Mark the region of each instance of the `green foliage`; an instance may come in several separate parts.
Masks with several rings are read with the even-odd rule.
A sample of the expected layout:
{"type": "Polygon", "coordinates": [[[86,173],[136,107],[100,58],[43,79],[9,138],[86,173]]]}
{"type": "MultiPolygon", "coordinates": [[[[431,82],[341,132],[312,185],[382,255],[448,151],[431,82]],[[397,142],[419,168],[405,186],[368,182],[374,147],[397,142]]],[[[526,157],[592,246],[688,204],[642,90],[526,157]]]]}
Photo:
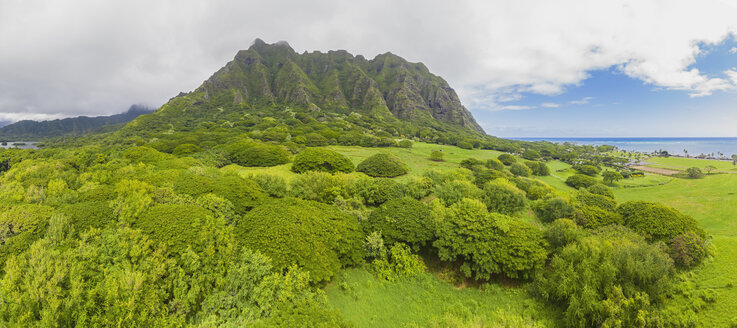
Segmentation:
{"type": "Polygon", "coordinates": [[[540,153],[532,149],[527,149],[521,155],[524,159],[533,161],[538,159],[541,157],[540,153]]]}
{"type": "Polygon", "coordinates": [[[229,158],[233,163],[247,167],[267,167],[284,164],[289,162],[291,156],[284,146],[279,145],[259,144],[250,144],[246,146],[239,147],[231,150],[229,158]]]}
{"type": "Polygon", "coordinates": [[[614,199],[615,196],[613,191],[608,187],[602,184],[598,183],[586,188],[586,189],[589,193],[604,196],[609,198],[614,199]]]}
{"type": "Polygon", "coordinates": [[[486,184],[483,190],[483,194],[481,198],[489,211],[503,214],[512,215],[524,209],[526,205],[525,196],[524,192],[520,190],[510,183],[502,179],[498,179],[486,184]]]}
{"type": "Polygon", "coordinates": [[[505,165],[508,166],[516,162],[517,161],[515,157],[513,155],[504,153],[505,154],[501,154],[496,158],[505,165]]]}
{"type": "Polygon", "coordinates": [[[430,155],[430,160],[437,161],[439,162],[444,160],[444,154],[442,151],[438,150],[433,150],[430,155]]]}
{"type": "Polygon", "coordinates": [[[293,197],[330,204],[334,202],[337,197],[346,195],[347,182],[344,175],[333,175],[326,172],[315,171],[302,174],[295,178],[291,181],[289,194],[293,197]]]}
{"type": "Polygon", "coordinates": [[[510,167],[509,166],[509,171],[516,176],[529,177],[532,173],[532,171],[528,166],[521,163],[512,163],[510,167]]]}
{"type": "Polygon", "coordinates": [[[60,212],[68,216],[70,220],[75,232],[79,233],[87,231],[90,228],[94,228],[101,229],[115,222],[115,216],[112,209],[108,205],[108,201],[88,201],[72,204],[68,204],[60,208],[60,212]]]}
{"type": "Polygon", "coordinates": [[[574,174],[566,179],[565,183],[570,186],[577,189],[586,188],[598,183],[598,180],[592,177],[586,175],[580,174],[574,174]]]}
{"type": "Polygon", "coordinates": [[[525,165],[531,169],[531,173],[534,175],[539,176],[546,176],[550,175],[550,170],[548,166],[543,162],[539,161],[525,161],[525,165]]]}
{"type": "Polygon", "coordinates": [[[424,245],[433,238],[433,230],[430,212],[430,208],[422,202],[409,198],[397,198],[389,200],[373,211],[366,222],[366,231],[379,231],[383,236],[387,244],[393,244],[399,242],[405,243],[416,249],[424,245]]]}
{"type": "Polygon", "coordinates": [[[478,167],[484,164],[483,162],[475,158],[466,158],[460,162],[460,166],[467,169],[472,170],[472,171],[478,167]]]}
{"type": "Polygon", "coordinates": [[[467,141],[462,141],[458,143],[457,146],[464,149],[473,149],[473,144],[467,141]]]}
{"type": "Polygon", "coordinates": [[[483,192],[474,184],[466,180],[450,180],[437,185],[434,189],[433,193],[447,206],[454,204],[464,198],[480,198],[483,192]]]}
{"type": "Polygon", "coordinates": [[[401,148],[412,148],[413,142],[407,139],[404,139],[398,142],[398,146],[401,148]]]}
{"type": "Polygon", "coordinates": [[[598,167],[591,165],[582,164],[578,164],[573,166],[573,169],[577,171],[582,174],[589,176],[593,176],[597,175],[600,171],[598,167]]]}
{"type": "Polygon", "coordinates": [[[374,272],[380,279],[391,281],[402,279],[417,277],[426,271],[426,267],[420,257],[412,253],[410,247],[401,243],[397,243],[390,247],[385,258],[376,259],[372,261],[371,265],[374,272]]]}
{"type": "Polygon", "coordinates": [[[421,199],[429,195],[432,190],[432,180],[427,177],[418,177],[410,177],[404,184],[403,188],[406,196],[416,199],[421,199]]]}
{"type": "Polygon", "coordinates": [[[570,244],[577,242],[586,235],[585,231],[573,221],[569,219],[562,218],[554,221],[552,223],[545,232],[545,237],[553,250],[557,251],[570,244]]]}
{"type": "Polygon", "coordinates": [[[704,231],[699,227],[695,220],[691,217],[681,213],[677,210],[661,204],[641,201],[630,201],[622,204],[617,208],[617,213],[622,216],[624,225],[654,241],[666,241],[684,233],[691,232],[701,236],[705,235],[704,231]]]}
{"type": "Polygon", "coordinates": [[[611,326],[644,327],[657,326],[659,319],[656,309],[652,304],[662,301],[671,284],[671,276],[673,272],[673,263],[665,252],[657,245],[650,245],[636,234],[620,228],[615,228],[568,244],[557,254],[553,256],[550,265],[551,269],[537,279],[536,284],[537,291],[544,300],[561,304],[565,309],[563,318],[565,326],[574,327],[611,326]]]}
{"type": "Polygon", "coordinates": [[[280,198],[287,196],[287,185],[286,181],[283,177],[269,174],[261,174],[256,174],[249,177],[252,180],[258,184],[260,188],[270,196],[280,198]]]}
{"type": "Polygon", "coordinates": [[[602,172],[603,181],[608,184],[613,184],[613,183],[623,179],[624,177],[618,172],[609,170],[605,170],[607,171],[602,172]]]}
{"type": "Polygon", "coordinates": [[[466,276],[478,279],[488,279],[495,274],[502,274],[514,278],[528,278],[537,269],[542,267],[547,257],[546,244],[541,232],[537,229],[522,221],[505,215],[487,212],[484,204],[477,200],[465,198],[447,208],[436,203],[433,214],[436,219],[436,233],[437,239],[433,244],[438,250],[439,257],[445,261],[464,260],[461,269],[466,276]]]}
{"type": "Polygon", "coordinates": [[[495,170],[500,171],[504,170],[505,167],[503,163],[499,160],[495,158],[490,158],[484,163],[486,167],[495,170]]]}
{"type": "Polygon", "coordinates": [[[401,184],[391,179],[381,178],[370,178],[364,177],[352,180],[348,188],[349,194],[356,198],[361,200],[364,204],[373,206],[380,205],[389,200],[403,197],[403,192],[401,184]]]}
{"type": "Polygon", "coordinates": [[[295,263],[310,273],[310,280],[314,282],[328,281],[341,267],[355,264],[362,260],[364,255],[363,244],[363,237],[356,219],[331,206],[321,203],[290,198],[270,200],[251,211],[236,224],[235,230],[240,242],[247,247],[261,252],[272,259],[275,269],[283,270],[295,263]]]}
{"type": "Polygon", "coordinates": [[[356,171],[364,173],[372,177],[379,177],[390,178],[406,174],[408,170],[407,165],[402,162],[399,158],[391,154],[385,153],[379,153],[365,159],[356,167],[356,171]]]}
{"type": "Polygon", "coordinates": [[[331,150],[320,148],[307,148],[295,156],[291,169],[293,172],[302,173],[309,171],[317,171],[333,173],[338,172],[349,173],[354,170],[354,165],[348,158],[343,155],[331,150]]]}
{"type": "Polygon", "coordinates": [[[208,220],[212,220],[208,211],[202,208],[192,205],[163,204],[153,206],[141,214],[140,218],[133,222],[132,227],[139,229],[150,237],[153,241],[167,246],[168,250],[173,253],[178,253],[182,252],[189,246],[198,247],[198,235],[201,229],[205,226],[208,220]]]}
{"type": "Polygon", "coordinates": [[[185,143],[186,144],[181,144],[174,148],[172,152],[173,155],[179,156],[183,156],[188,155],[202,151],[202,148],[198,146],[193,144],[185,143]]]}
{"type": "Polygon", "coordinates": [[[571,218],[573,214],[573,207],[565,199],[558,197],[539,200],[532,202],[532,209],[539,220],[546,223],[565,218],[571,218]]]}
{"type": "Polygon", "coordinates": [[[700,168],[696,167],[690,167],[686,169],[686,175],[688,178],[695,179],[703,178],[705,176],[704,175],[700,168]]]}
{"type": "Polygon", "coordinates": [[[0,263],[4,263],[8,256],[19,254],[30,247],[32,243],[41,237],[45,231],[48,224],[49,220],[53,214],[53,209],[47,206],[32,204],[23,204],[14,206],[5,210],[0,213],[0,254],[0,263]]]}
{"type": "Polygon", "coordinates": [[[586,189],[581,189],[576,193],[575,200],[577,205],[588,206],[594,206],[609,211],[614,211],[616,208],[616,202],[612,198],[598,194],[591,193],[586,189]]]}
{"type": "Polygon", "coordinates": [[[669,248],[669,254],[677,266],[687,268],[697,265],[703,261],[711,252],[710,246],[706,240],[701,236],[692,232],[686,232],[675,237],[668,242],[669,248]]]}

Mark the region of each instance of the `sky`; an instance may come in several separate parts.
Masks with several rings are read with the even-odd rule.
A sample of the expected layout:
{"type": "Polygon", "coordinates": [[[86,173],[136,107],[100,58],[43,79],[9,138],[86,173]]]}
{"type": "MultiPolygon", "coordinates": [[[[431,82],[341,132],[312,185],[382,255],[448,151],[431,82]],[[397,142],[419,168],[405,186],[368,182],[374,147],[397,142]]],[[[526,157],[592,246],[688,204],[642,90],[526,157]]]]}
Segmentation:
{"type": "Polygon", "coordinates": [[[343,49],[369,58],[389,51],[413,62],[422,62],[434,73],[446,79],[488,134],[507,137],[737,137],[737,15],[737,1],[647,1],[547,0],[531,1],[435,1],[381,0],[361,2],[347,1],[226,1],[162,0],[158,1],[28,0],[0,0],[0,121],[40,120],[81,115],[105,115],[123,112],[133,103],[157,107],[180,92],[194,89],[258,37],[268,42],[287,41],[297,52],[343,49]]]}

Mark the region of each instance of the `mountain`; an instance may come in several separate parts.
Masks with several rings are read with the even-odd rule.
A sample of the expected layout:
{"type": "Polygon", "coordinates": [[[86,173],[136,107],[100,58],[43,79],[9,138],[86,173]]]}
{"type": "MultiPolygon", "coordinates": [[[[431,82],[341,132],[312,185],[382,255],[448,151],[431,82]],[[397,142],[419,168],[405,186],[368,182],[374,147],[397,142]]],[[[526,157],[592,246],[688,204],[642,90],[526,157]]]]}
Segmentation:
{"type": "Polygon", "coordinates": [[[54,137],[67,136],[76,136],[100,130],[116,129],[122,126],[113,126],[129,122],[139,116],[153,112],[154,111],[144,106],[136,105],[132,105],[126,112],[108,116],[89,117],[83,116],[45,121],[40,121],[24,120],[13,123],[0,128],[0,139],[19,141],[17,140],[31,141],[54,137]]]}
{"type": "MultiPolygon", "coordinates": [[[[353,126],[341,128],[341,135],[347,129],[357,133],[375,135],[382,131],[394,137],[412,137],[430,139],[446,139],[450,135],[464,135],[469,138],[486,136],[467,109],[461,103],[456,93],[444,79],[431,73],[423,63],[411,63],[394,54],[386,53],[369,60],[360,55],[355,56],[343,50],[297,54],[286,42],[267,44],[258,38],[249,49],[238,52],[235,57],[192,92],[179,94],[151,115],[145,115],[128,124],[121,132],[128,138],[170,138],[172,133],[199,131],[206,133],[212,129],[241,127],[243,132],[264,131],[258,124],[264,119],[275,119],[278,124],[297,119],[304,123],[311,119],[328,124],[332,122],[347,122],[353,126]]],[[[289,129],[290,137],[294,137],[294,129],[289,129]]]]}

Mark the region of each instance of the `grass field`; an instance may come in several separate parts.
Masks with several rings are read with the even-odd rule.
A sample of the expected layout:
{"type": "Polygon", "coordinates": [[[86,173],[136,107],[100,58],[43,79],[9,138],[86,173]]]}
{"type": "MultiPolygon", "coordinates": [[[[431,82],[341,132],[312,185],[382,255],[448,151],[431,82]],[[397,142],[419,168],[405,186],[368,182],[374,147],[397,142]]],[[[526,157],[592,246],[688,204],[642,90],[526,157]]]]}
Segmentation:
{"type": "Polygon", "coordinates": [[[678,170],[684,170],[690,167],[697,167],[703,169],[707,166],[714,166],[718,171],[737,172],[737,166],[734,166],[731,161],[711,160],[690,158],[670,157],[652,157],[643,161],[654,164],[649,166],[667,168],[678,170]]]}
{"type": "Polygon", "coordinates": [[[499,320],[500,314],[524,318],[524,322],[533,322],[546,326],[553,326],[556,319],[554,310],[530,297],[523,287],[509,288],[496,285],[487,285],[483,288],[457,288],[440,280],[433,274],[427,273],[417,278],[392,282],[379,281],[370,273],[363,269],[351,269],[346,271],[325,288],[331,305],[337,308],[345,318],[357,327],[427,327],[431,322],[447,315],[464,318],[486,317],[491,321],[499,320]]]}

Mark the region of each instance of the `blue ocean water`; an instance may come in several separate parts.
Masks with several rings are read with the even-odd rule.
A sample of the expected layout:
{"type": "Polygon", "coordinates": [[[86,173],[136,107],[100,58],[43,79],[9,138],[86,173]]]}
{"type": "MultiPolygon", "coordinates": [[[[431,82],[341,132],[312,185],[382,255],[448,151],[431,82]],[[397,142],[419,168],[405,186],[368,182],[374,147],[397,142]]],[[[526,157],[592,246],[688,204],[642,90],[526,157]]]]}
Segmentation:
{"type": "Polygon", "coordinates": [[[508,138],[510,139],[526,141],[548,141],[558,143],[569,142],[577,144],[602,145],[612,145],[624,150],[642,152],[650,152],[660,150],[665,150],[672,154],[684,155],[684,149],[688,151],[688,155],[692,156],[696,156],[700,154],[705,154],[709,155],[713,153],[716,157],[720,151],[724,156],[729,157],[733,154],[737,154],[737,137],[721,138],[679,138],[675,137],[669,138],[625,138],[621,137],[603,138],[508,138]]]}

